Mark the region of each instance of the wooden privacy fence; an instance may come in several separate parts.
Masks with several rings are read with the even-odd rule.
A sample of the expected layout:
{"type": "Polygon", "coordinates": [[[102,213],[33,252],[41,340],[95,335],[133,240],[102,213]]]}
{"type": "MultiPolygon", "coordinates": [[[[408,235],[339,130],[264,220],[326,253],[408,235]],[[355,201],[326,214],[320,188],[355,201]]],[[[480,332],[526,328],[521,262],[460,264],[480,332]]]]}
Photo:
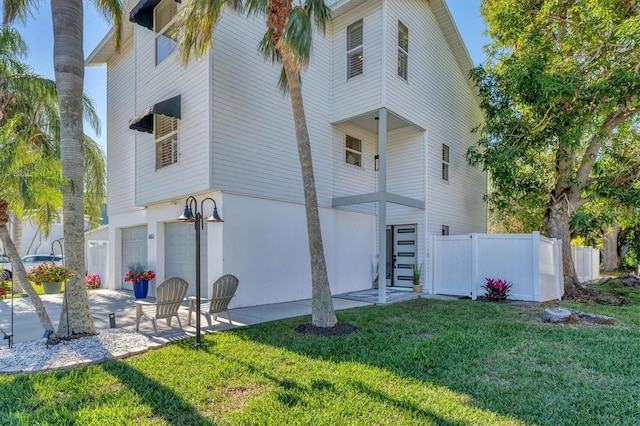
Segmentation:
{"type": "MultiPolygon", "coordinates": [[[[487,278],[504,279],[513,283],[509,298],[517,300],[534,301],[544,301],[560,299],[564,293],[562,274],[562,259],[561,240],[547,238],[534,231],[532,234],[475,234],[444,236],[431,236],[431,261],[429,291],[434,294],[468,296],[474,299],[484,294],[483,286],[487,278]]],[[[584,269],[588,266],[588,275],[598,274],[599,264],[593,261],[600,258],[591,253],[590,261],[578,262],[581,266],[579,276],[588,276],[584,269]]]]}

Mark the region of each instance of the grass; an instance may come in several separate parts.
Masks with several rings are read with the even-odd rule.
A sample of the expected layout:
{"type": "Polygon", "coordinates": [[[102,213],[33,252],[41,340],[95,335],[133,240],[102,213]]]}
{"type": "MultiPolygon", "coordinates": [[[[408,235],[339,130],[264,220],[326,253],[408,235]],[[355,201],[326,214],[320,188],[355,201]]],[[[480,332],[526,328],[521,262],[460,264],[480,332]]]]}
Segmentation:
{"type": "Polygon", "coordinates": [[[197,352],[189,339],[131,358],[68,371],[0,376],[0,424],[30,425],[34,424],[249,425],[634,425],[640,424],[640,304],[631,303],[621,307],[575,305],[582,310],[615,316],[619,323],[613,326],[544,324],[538,319],[543,307],[474,302],[469,300],[443,301],[420,299],[410,302],[338,312],[339,321],[357,326],[360,332],[344,337],[321,338],[295,333],[294,328],[309,317],[279,321],[206,335],[203,349],[197,352]]]}

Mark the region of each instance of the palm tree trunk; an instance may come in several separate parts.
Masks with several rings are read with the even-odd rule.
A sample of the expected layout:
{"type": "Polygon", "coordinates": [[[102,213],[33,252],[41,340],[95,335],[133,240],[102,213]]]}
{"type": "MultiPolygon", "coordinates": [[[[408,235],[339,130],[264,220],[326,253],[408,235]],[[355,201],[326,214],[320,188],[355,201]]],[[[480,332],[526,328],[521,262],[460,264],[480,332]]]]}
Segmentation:
{"type": "Polygon", "coordinates": [[[337,324],[337,320],[332,300],[324,253],[313,170],[309,135],[306,122],[298,67],[290,51],[280,43],[279,49],[282,56],[282,60],[287,79],[292,106],[296,136],[301,168],[304,190],[308,237],[309,242],[312,280],[312,325],[320,327],[333,327],[337,324]]]}
{"type": "Polygon", "coordinates": [[[66,266],[74,270],[77,275],[66,283],[65,296],[58,331],[59,336],[71,337],[77,335],[95,334],[95,328],[89,307],[88,296],[83,277],[85,272],[84,261],[84,152],[83,111],[82,100],[84,77],[83,31],[83,0],[51,0],[54,41],[54,69],[60,109],[60,134],[63,175],[68,181],[63,190],[64,252],[66,266]]]}
{"type": "MultiPolygon", "coordinates": [[[[7,224],[9,219],[8,212],[8,203],[4,200],[0,199],[0,239],[2,242],[6,253],[9,257],[12,263],[12,271],[14,279],[19,279],[23,287],[26,291],[33,305],[44,330],[49,330],[54,331],[53,326],[44,306],[39,296],[35,291],[33,287],[25,278],[26,272],[20,256],[11,238],[7,224]]],[[[55,339],[55,334],[49,340],[55,339]]]]}

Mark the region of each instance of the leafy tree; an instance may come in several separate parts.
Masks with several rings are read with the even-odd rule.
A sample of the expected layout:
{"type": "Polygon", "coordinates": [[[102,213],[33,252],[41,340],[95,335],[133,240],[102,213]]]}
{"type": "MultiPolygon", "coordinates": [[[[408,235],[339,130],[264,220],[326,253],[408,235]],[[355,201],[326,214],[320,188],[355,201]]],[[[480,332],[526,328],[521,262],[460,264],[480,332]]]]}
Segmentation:
{"type": "Polygon", "coordinates": [[[565,292],[570,296],[579,290],[577,278],[570,252],[570,215],[589,200],[584,191],[607,181],[630,185],[639,171],[631,168],[617,170],[600,166],[619,151],[616,147],[638,126],[640,106],[640,75],[638,71],[640,60],[640,2],[628,0],[587,0],[576,2],[549,0],[484,0],[481,5],[481,13],[487,25],[491,41],[487,47],[488,59],[485,65],[472,70],[472,77],[478,87],[487,122],[477,130],[480,136],[479,146],[468,150],[467,157],[471,164],[481,165],[490,172],[495,191],[488,198],[495,205],[514,203],[533,205],[544,199],[545,210],[542,222],[548,236],[562,239],[565,292]]]}
{"type": "Polygon", "coordinates": [[[301,88],[301,72],[309,63],[314,27],[319,29],[324,33],[326,26],[330,19],[330,10],[323,0],[305,0],[299,3],[291,0],[191,0],[186,3],[181,21],[181,51],[183,62],[188,62],[192,55],[202,57],[213,44],[213,30],[221,15],[225,4],[238,10],[243,10],[249,16],[260,16],[265,19],[267,30],[258,48],[265,58],[283,65],[279,84],[284,90],[288,90],[291,100],[304,189],[312,278],[312,324],[321,327],[334,327],[337,323],[330,291],[322,240],[311,154],[309,133],[307,128],[301,88]]]}
{"type": "MultiPolygon", "coordinates": [[[[51,0],[54,46],[53,56],[60,117],[59,135],[63,174],[66,183],[62,186],[63,200],[64,247],[67,266],[77,271],[84,271],[84,209],[85,137],[83,127],[83,94],[84,72],[83,33],[83,0],[51,0]]],[[[87,291],[80,273],[65,285],[66,294],[61,314],[59,333],[68,336],[90,334],[95,334],[95,329],[91,315],[87,291]]],[[[122,26],[123,8],[123,0],[94,0],[93,2],[104,15],[114,21],[116,47],[119,47],[122,26]]],[[[39,0],[3,0],[5,24],[19,19],[25,22],[30,10],[38,6],[39,0]]]]}
{"type": "MultiPolygon", "coordinates": [[[[59,113],[55,83],[36,74],[27,66],[19,61],[27,53],[27,47],[17,31],[4,26],[0,31],[0,131],[0,229],[0,239],[13,264],[14,278],[19,279],[23,288],[31,298],[44,329],[53,330],[51,322],[38,295],[24,277],[26,273],[18,251],[11,239],[7,226],[10,208],[17,219],[29,218],[37,223],[45,236],[49,233],[51,224],[57,220],[62,204],[61,188],[65,182],[61,172],[59,130],[59,113]]],[[[84,146],[88,160],[88,172],[85,176],[89,190],[85,195],[90,200],[103,199],[106,166],[102,151],[95,141],[87,139],[84,146]]],[[[89,123],[99,132],[97,115],[89,99],[83,96],[83,111],[89,123]]],[[[86,214],[94,221],[98,220],[100,213],[99,204],[87,204],[86,214]]]]}

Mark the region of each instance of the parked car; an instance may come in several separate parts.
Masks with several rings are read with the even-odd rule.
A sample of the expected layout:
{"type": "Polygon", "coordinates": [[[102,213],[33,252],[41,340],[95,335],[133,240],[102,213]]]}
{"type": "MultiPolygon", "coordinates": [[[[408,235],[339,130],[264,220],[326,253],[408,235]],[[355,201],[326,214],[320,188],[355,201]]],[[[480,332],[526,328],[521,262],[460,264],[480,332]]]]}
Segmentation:
{"type": "MultiPolygon", "coordinates": [[[[28,272],[34,267],[38,266],[43,263],[52,261],[58,265],[62,265],[62,257],[58,255],[50,255],[39,254],[35,255],[25,255],[22,259],[26,272],[28,272]]],[[[6,280],[11,279],[12,275],[12,265],[7,255],[0,255],[0,267],[4,270],[0,277],[1,280],[6,280]]]]}
{"type": "Polygon", "coordinates": [[[8,280],[12,277],[11,270],[11,263],[9,259],[6,255],[0,255],[0,281],[3,281],[8,280]]]}

